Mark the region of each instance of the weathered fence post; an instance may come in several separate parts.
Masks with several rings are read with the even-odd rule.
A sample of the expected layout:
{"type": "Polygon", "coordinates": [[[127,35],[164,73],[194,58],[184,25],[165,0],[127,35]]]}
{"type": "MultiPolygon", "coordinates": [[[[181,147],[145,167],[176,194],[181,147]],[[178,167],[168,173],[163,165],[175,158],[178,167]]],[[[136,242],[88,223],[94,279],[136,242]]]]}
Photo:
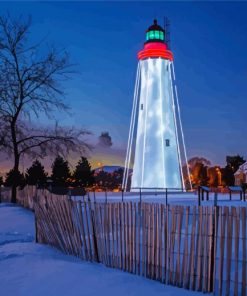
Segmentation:
{"type": "Polygon", "coordinates": [[[209,270],[211,277],[210,275],[209,287],[209,291],[207,292],[215,292],[216,271],[216,264],[215,259],[216,261],[217,245],[218,227],[218,223],[219,209],[217,205],[214,206],[212,221],[212,241],[210,259],[210,270],[209,270]]]}
{"type": "Polygon", "coordinates": [[[244,207],[241,208],[242,228],[242,248],[243,252],[242,261],[243,262],[242,267],[242,286],[241,290],[242,295],[246,295],[246,259],[247,259],[246,252],[247,254],[246,247],[246,219],[247,221],[246,214],[246,208],[244,207]]]}
{"type": "Polygon", "coordinates": [[[105,188],[105,202],[107,205],[107,192],[105,188]]]}
{"type": "Polygon", "coordinates": [[[38,201],[38,194],[36,189],[35,199],[34,197],[33,206],[34,213],[35,225],[35,242],[38,243],[38,235],[37,230],[38,232],[37,221],[37,217],[36,208],[38,201]]]}
{"type": "Polygon", "coordinates": [[[245,201],[245,198],[246,188],[243,188],[243,196],[242,201],[245,201]]]}
{"type": "Polygon", "coordinates": [[[94,194],[94,205],[96,203],[96,199],[95,188],[93,192],[94,194]]]}
{"type": "Polygon", "coordinates": [[[38,239],[37,228],[37,218],[36,207],[35,203],[37,202],[37,194],[36,197],[34,201],[33,208],[34,212],[34,216],[35,222],[34,220],[35,224],[35,242],[38,243],[38,239]]]}
{"type": "Polygon", "coordinates": [[[90,198],[88,194],[88,205],[90,217],[91,221],[92,229],[93,248],[94,252],[94,260],[97,262],[99,262],[99,254],[98,247],[97,236],[98,238],[96,231],[97,227],[96,229],[95,212],[96,211],[92,209],[91,204],[90,198]]]}
{"type": "Polygon", "coordinates": [[[167,207],[168,201],[168,189],[166,187],[165,192],[165,198],[166,200],[165,203],[167,207]]]}
{"type": "Polygon", "coordinates": [[[202,205],[201,204],[201,197],[202,193],[201,190],[202,190],[200,186],[198,188],[198,206],[202,205]]]}
{"type": "Polygon", "coordinates": [[[214,206],[217,206],[217,199],[218,193],[216,191],[214,194],[214,206]]]}

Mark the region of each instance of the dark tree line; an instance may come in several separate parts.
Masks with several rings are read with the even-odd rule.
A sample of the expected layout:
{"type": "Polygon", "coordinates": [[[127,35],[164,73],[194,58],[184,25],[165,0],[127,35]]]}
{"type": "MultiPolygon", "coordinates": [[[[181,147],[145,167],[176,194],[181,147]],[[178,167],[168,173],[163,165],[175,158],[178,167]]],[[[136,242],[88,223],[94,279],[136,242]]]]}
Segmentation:
{"type": "Polygon", "coordinates": [[[124,172],[122,168],[120,168],[111,173],[103,171],[100,171],[95,177],[95,183],[97,186],[97,187],[102,189],[103,190],[107,189],[105,190],[121,189],[121,187],[123,179],[123,172],[124,172]]]}
{"type": "MultiPolygon", "coordinates": [[[[94,172],[91,168],[90,164],[86,157],[81,157],[76,166],[74,170],[70,170],[68,162],[61,156],[57,156],[52,164],[51,168],[51,172],[50,177],[39,160],[35,160],[29,168],[27,169],[25,174],[19,173],[17,186],[22,188],[26,185],[36,185],[40,187],[47,187],[49,182],[46,182],[49,180],[53,186],[60,187],[66,187],[70,186],[75,187],[81,187],[85,188],[93,185],[95,181],[94,176],[94,172]]],[[[8,187],[11,187],[15,181],[13,177],[13,170],[10,170],[6,175],[5,183],[4,181],[3,184],[8,187]]]]}
{"type": "MultiPolygon", "coordinates": [[[[57,156],[53,162],[51,166],[51,171],[50,176],[45,170],[43,165],[39,160],[35,160],[29,168],[27,168],[25,174],[19,173],[17,186],[21,188],[27,185],[37,186],[42,188],[51,186],[55,187],[59,187],[88,188],[93,188],[97,190],[107,190],[120,189],[121,187],[123,176],[123,170],[124,169],[120,168],[112,172],[107,172],[102,170],[96,172],[92,169],[90,164],[87,158],[83,157],[80,158],[74,168],[75,169],[70,169],[70,167],[67,160],[66,160],[61,156],[57,156]]],[[[13,170],[10,170],[6,175],[5,182],[1,182],[7,187],[11,187],[14,181],[13,176],[13,170]]]]}
{"type": "Polygon", "coordinates": [[[225,167],[215,166],[211,166],[210,161],[206,160],[207,159],[195,157],[189,160],[189,164],[191,176],[191,180],[194,187],[200,186],[201,185],[214,187],[221,186],[233,186],[235,183],[234,173],[238,170],[239,166],[243,164],[246,160],[242,157],[238,155],[233,156],[226,156],[226,163],[225,167]]]}
{"type": "MultiPolygon", "coordinates": [[[[18,172],[18,180],[17,185],[21,188],[27,185],[37,185],[43,187],[47,187],[48,185],[47,179],[51,185],[57,187],[89,188],[93,188],[97,190],[107,190],[120,189],[123,178],[123,169],[119,168],[113,172],[107,172],[103,170],[97,170],[95,173],[86,157],[81,157],[72,171],[70,168],[68,162],[61,156],[57,156],[52,164],[50,177],[39,160],[35,160],[32,165],[28,168],[24,174],[18,172]]],[[[237,170],[245,161],[242,156],[236,155],[238,156],[228,156],[226,166],[222,168],[218,166],[209,166],[210,162],[206,162],[201,158],[194,158],[189,162],[192,182],[194,187],[202,185],[214,187],[221,186],[229,186],[234,185],[234,174],[237,170]]],[[[12,186],[15,181],[12,168],[6,175],[5,182],[0,177],[0,185],[12,186]]]]}

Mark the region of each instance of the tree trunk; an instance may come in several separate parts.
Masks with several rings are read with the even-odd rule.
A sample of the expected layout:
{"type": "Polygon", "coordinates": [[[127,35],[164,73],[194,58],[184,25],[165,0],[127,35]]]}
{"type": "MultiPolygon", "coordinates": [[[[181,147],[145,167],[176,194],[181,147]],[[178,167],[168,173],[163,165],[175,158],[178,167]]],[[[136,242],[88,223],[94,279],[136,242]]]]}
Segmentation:
{"type": "Polygon", "coordinates": [[[18,151],[18,146],[16,136],[16,118],[12,121],[11,126],[11,132],[14,151],[14,168],[13,166],[14,181],[12,187],[11,201],[12,203],[16,203],[17,191],[18,181],[19,163],[20,157],[18,151]]]}
{"type": "Polygon", "coordinates": [[[14,179],[13,186],[12,184],[11,200],[12,203],[16,203],[17,199],[17,189],[19,182],[18,183],[19,169],[19,155],[15,155],[15,163],[13,168],[14,176],[15,176],[14,179]]]}
{"type": "Polygon", "coordinates": [[[12,188],[11,197],[11,201],[12,203],[16,203],[17,199],[16,200],[17,194],[17,188],[16,184],[13,184],[12,188]]]}

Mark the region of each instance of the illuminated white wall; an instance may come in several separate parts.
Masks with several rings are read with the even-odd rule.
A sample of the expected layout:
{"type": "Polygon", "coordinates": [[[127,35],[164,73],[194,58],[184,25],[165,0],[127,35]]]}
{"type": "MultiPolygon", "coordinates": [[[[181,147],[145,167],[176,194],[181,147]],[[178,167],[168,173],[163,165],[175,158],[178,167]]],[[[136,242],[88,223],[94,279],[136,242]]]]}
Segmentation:
{"type": "Polygon", "coordinates": [[[142,60],[139,63],[140,71],[140,86],[138,95],[137,116],[137,129],[135,150],[134,157],[133,173],[131,183],[131,190],[136,187],[147,188],[182,188],[182,182],[180,162],[179,148],[177,136],[177,128],[175,112],[171,73],[171,62],[160,58],[150,59],[142,60]],[[169,140],[169,146],[166,145],[166,140],[169,140]]]}

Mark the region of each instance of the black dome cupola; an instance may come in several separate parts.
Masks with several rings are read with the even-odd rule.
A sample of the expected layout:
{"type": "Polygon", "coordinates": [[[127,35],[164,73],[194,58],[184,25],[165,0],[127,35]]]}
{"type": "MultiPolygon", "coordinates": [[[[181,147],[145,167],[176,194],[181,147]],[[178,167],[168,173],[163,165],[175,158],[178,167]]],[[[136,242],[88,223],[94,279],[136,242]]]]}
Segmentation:
{"type": "Polygon", "coordinates": [[[153,42],[165,42],[165,30],[160,26],[158,24],[156,19],[154,19],[154,23],[150,26],[146,32],[146,43],[153,42]]]}

